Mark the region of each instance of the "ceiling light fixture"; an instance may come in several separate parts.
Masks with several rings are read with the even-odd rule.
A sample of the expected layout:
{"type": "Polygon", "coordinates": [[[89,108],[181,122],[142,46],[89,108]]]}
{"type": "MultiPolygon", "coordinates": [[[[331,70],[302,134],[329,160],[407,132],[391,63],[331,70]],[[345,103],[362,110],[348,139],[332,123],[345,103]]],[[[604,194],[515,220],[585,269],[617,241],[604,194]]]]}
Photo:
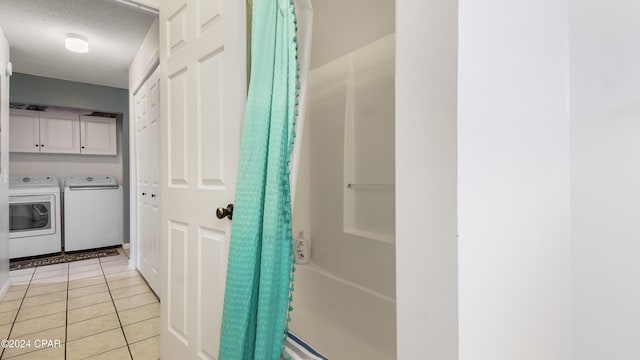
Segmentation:
{"type": "Polygon", "coordinates": [[[68,35],[65,40],[65,46],[67,50],[78,53],[87,53],[89,50],[88,42],[79,36],[75,35],[68,35]]]}

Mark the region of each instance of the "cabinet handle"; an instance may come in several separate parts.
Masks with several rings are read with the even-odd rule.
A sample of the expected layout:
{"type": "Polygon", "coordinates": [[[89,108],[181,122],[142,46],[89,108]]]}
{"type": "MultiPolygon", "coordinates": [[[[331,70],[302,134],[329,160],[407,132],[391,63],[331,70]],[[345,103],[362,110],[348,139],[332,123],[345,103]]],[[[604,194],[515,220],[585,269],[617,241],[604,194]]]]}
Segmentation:
{"type": "Polygon", "coordinates": [[[40,147],[44,147],[44,144],[41,144],[40,147]]]}
{"type": "Polygon", "coordinates": [[[85,149],[85,146],[81,146],[82,149],[85,149]]]}
{"type": "Polygon", "coordinates": [[[142,196],[146,196],[146,192],[142,192],[142,196]]]}
{"type": "Polygon", "coordinates": [[[152,193],[151,196],[152,198],[157,196],[157,195],[152,193]]]}
{"type": "Polygon", "coordinates": [[[35,144],[36,147],[39,147],[39,144],[35,144]]]}

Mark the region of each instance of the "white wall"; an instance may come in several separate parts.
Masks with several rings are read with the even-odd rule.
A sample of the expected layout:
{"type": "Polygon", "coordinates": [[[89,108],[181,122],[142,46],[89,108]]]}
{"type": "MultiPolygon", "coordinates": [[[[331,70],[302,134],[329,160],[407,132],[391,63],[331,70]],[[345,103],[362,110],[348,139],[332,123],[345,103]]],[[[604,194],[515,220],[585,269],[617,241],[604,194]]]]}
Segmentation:
{"type": "Polygon", "coordinates": [[[9,227],[8,186],[7,178],[9,169],[9,156],[8,145],[9,133],[8,128],[9,78],[6,74],[6,67],[9,60],[9,45],[0,27],[0,300],[4,297],[9,284],[9,241],[8,237],[9,227]]]}
{"type": "Polygon", "coordinates": [[[574,330],[575,342],[574,360],[600,360],[604,359],[631,360],[640,358],[640,259],[640,45],[640,2],[629,0],[570,0],[571,88],[571,203],[572,207],[571,222],[573,258],[574,330]]]}
{"type": "MultiPolygon", "coordinates": [[[[140,86],[157,66],[159,59],[159,21],[157,18],[151,25],[146,35],[136,53],[129,68],[129,88],[130,92],[135,93],[140,86]]],[[[133,109],[133,100],[131,97],[130,101],[131,109],[133,109]]],[[[132,111],[131,113],[131,119],[134,119],[132,111]]]]}
{"type": "Polygon", "coordinates": [[[396,0],[396,237],[396,291],[397,307],[398,359],[454,360],[458,358],[456,212],[456,116],[457,80],[458,2],[447,0],[396,0]]]}
{"type": "Polygon", "coordinates": [[[119,122],[118,133],[118,155],[114,156],[98,156],[59,154],[19,153],[11,153],[10,172],[11,176],[19,176],[52,175],[58,177],[62,188],[65,177],[70,176],[102,175],[115,177],[119,184],[123,184],[122,143],[122,131],[121,122],[119,122]]]}
{"type": "Polygon", "coordinates": [[[568,10],[567,1],[535,0],[513,2],[462,0],[460,4],[460,47],[459,62],[458,177],[460,325],[460,360],[571,360],[571,307],[569,209],[568,10]]]}
{"type": "Polygon", "coordinates": [[[311,0],[314,13],[314,20],[312,38],[312,47],[311,68],[315,68],[342,56],[375,40],[395,32],[394,10],[395,0],[311,0]]]}

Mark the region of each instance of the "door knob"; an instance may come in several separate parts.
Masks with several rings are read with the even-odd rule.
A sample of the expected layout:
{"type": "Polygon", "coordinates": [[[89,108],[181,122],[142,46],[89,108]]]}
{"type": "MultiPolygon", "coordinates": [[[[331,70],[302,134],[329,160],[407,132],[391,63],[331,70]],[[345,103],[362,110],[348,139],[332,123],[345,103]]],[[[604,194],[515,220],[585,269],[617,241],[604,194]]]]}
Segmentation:
{"type": "Polygon", "coordinates": [[[216,211],[216,215],[218,219],[229,218],[227,219],[232,220],[234,204],[228,204],[226,208],[219,207],[216,211]]]}

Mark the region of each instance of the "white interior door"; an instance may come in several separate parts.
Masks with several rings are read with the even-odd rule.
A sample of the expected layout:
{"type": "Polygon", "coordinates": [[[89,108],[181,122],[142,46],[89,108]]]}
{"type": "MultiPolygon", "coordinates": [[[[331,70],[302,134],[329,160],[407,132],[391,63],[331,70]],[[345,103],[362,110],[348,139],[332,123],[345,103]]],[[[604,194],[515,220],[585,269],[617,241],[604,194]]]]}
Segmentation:
{"type": "Polygon", "coordinates": [[[228,219],[218,220],[215,215],[216,209],[234,201],[240,133],[246,96],[246,59],[245,2],[234,0],[167,0],[162,2],[160,13],[160,51],[162,104],[161,151],[161,190],[162,194],[161,219],[162,238],[161,329],[161,358],[166,359],[217,359],[231,224],[228,219]]]}
{"type": "MultiPolygon", "coordinates": [[[[134,96],[135,109],[136,149],[136,189],[137,209],[136,214],[137,221],[136,236],[137,255],[136,260],[136,266],[144,278],[150,283],[148,279],[150,274],[149,267],[147,266],[147,256],[149,229],[149,208],[148,173],[148,161],[149,153],[147,148],[148,126],[148,84],[145,82],[136,93],[134,96]]],[[[157,289],[152,289],[158,293],[157,289]]]]}
{"type": "Polygon", "coordinates": [[[159,209],[160,201],[160,150],[159,146],[160,128],[160,109],[159,76],[157,69],[134,96],[136,116],[137,171],[138,188],[137,233],[137,266],[143,276],[147,281],[156,294],[160,294],[160,213],[159,209]]]}

